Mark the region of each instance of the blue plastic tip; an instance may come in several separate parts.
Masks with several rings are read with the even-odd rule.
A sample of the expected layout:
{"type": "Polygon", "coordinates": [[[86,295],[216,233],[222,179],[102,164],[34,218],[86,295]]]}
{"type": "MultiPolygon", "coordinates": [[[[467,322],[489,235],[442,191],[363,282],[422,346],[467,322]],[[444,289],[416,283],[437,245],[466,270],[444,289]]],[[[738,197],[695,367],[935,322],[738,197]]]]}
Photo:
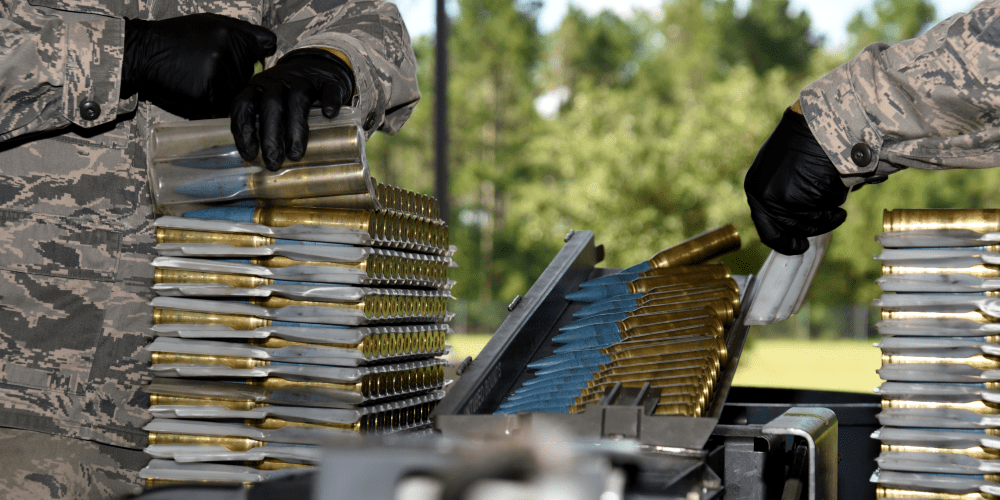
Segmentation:
{"type": "Polygon", "coordinates": [[[562,332],[553,337],[553,342],[568,343],[579,339],[591,337],[596,335],[596,330],[595,325],[584,325],[580,327],[568,330],[562,332]]]}
{"type": "Polygon", "coordinates": [[[583,318],[601,314],[608,310],[612,310],[630,306],[635,307],[643,294],[639,293],[618,296],[614,298],[592,303],[572,313],[574,318],[583,318]]]}
{"type": "Polygon", "coordinates": [[[172,164],[189,168],[204,169],[223,169],[244,168],[249,166],[250,164],[244,161],[232,145],[211,147],[192,153],[192,157],[188,158],[182,158],[170,161],[172,164]]]}
{"type": "MultiPolygon", "coordinates": [[[[582,318],[576,321],[577,325],[577,329],[584,327],[592,327],[605,324],[613,324],[619,321],[626,319],[631,311],[616,311],[611,313],[594,316],[587,318],[582,318]]],[[[567,332],[574,331],[572,330],[567,330],[567,332]]]]}
{"type": "Polygon", "coordinates": [[[215,178],[193,182],[177,188],[176,192],[189,196],[200,198],[226,198],[237,195],[246,190],[248,181],[250,177],[244,174],[219,176],[215,178]]]}
{"type": "Polygon", "coordinates": [[[602,353],[598,349],[594,351],[584,351],[580,353],[573,353],[561,354],[557,356],[565,356],[549,367],[539,370],[538,375],[543,376],[556,373],[562,370],[584,368],[594,371],[599,366],[610,362],[610,357],[602,353]]]}
{"type": "Polygon", "coordinates": [[[537,411],[536,408],[543,408],[569,406],[575,402],[575,398],[580,396],[578,389],[575,393],[567,392],[558,394],[554,394],[549,397],[542,397],[512,405],[505,406],[501,405],[501,409],[507,409],[519,411],[537,411]]]}
{"type": "Polygon", "coordinates": [[[642,276],[640,273],[632,273],[621,272],[604,276],[585,282],[580,285],[580,288],[586,288],[605,285],[627,283],[642,276]]]}
{"type": "Polygon", "coordinates": [[[253,216],[256,209],[252,207],[229,206],[231,207],[218,207],[203,209],[185,213],[183,217],[200,219],[223,220],[237,222],[253,223],[254,219],[253,216]]]}
{"type": "Polygon", "coordinates": [[[567,300],[583,302],[595,302],[603,299],[620,295],[624,295],[629,293],[628,286],[624,284],[611,284],[609,285],[595,286],[579,290],[566,295],[567,300]]]}
{"type": "Polygon", "coordinates": [[[638,274],[652,269],[652,268],[648,261],[643,261],[631,267],[625,269],[620,273],[634,273],[638,274]]]}

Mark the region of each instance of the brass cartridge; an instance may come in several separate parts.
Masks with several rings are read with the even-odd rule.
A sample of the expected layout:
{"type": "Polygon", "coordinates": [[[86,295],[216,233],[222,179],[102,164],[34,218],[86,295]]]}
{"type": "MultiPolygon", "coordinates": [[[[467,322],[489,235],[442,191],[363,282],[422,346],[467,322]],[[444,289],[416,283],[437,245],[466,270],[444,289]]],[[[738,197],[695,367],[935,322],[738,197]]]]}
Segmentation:
{"type": "Polygon", "coordinates": [[[670,285],[685,284],[696,285],[703,282],[719,279],[715,277],[698,274],[682,274],[680,275],[671,275],[639,278],[627,283],[628,289],[630,294],[635,294],[639,293],[646,294],[656,288],[670,285]]]}
{"type": "Polygon", "coordinates": [[[272,325],[270,320],[251,316],[227,314],[206,313],[155,308],[153,314],[153,324],[201,324],[224,325],[237,330],[252,330],[272,325]]]}
{"type": "Polygon", "coordinates": [[[349,194],[367,192],[367,182],[365,178],[365,169],[363,163],[345,163],[326,166],[311,166],[307,168],[285,169],[278,174],[255,174],[248,177],[246,184],[249,192],[256,198],[313,198],[330,195],[332,193],[349,194]]]}
{"type": "Polygon", "coordinates": [[[362,432],[363,430],[360,420],[358,422],[346,424],[305,422],[292,421],[280,418],[269,417],[262,419],[245,419],[244,424],[258,428],[270,430],[288,427],[300,427],[323,428],[344,430],[354,432],[362,432]]]}
{"type": "Polygon", "coordinates": [[[883,275],[894,274],[899,274],[903,275],[910,274],[942,274],[946,273],[953,274],[966,274],[981,278],[995,278],[1000,277],[1000,266],[988,264],[983,264],[964,268],[913,267],[893,266],[882,266],[882,271],[883,275]]]}
{"type": "Polygon", "coordinates": [[[632,316],[638,316],[648,314],[656,314],[672,312],[688,311],[694,309],[709,308],[712,312],[723,324],[727,326],[733,323],[736,313],[733,309],[731,301],[724,297],[716,298],[702,298],[691,300],[679,299],[682,301],[662,304],[646,304],[638,307],[628,315],[632,316]]]}
{"type": "MultiPolygon", "coordinates": [[[[730,277],[721,277],[717,278],[712,278],[702,281],[675,283],[652,288],[642,297],[638,300],[650,300],[654,295],[684,290],[688,290],[708,288],[725,288],[730,289],[738,293],[739,287],[735,280],[730,277]]],[[[667,271],[675,268],[665,268],[657,271],[667,271]]],[[[649,279],[658,277],[654,276],[649,279]]]]}
{"type": "Polygon", "coordinates": [[[653,415],[670,416],[700,417],[702,413],[703,409],[695,407],[694,405],[684,404],[661,403],[655,407],[653,415]]]}
{"type": "Polygon", "coordinates": [[[247,451],[254,448],[265,445],[268,443],[249,438],[233,436],[208,436],[152,432],[148,432],[148,444],[153,445],[159,444],[166,445],[207,445],[220,446],[233,451],[247,451]]]}
{"type": "Polygon", "coordinates": [[[623,341],[643,336],[667,332],[690,326],[701,325],[707,326],[714,331],[713,335],[722,337],[725,333],[724,325],[708,308],[703,308],[704,313],[696,316],[679,317],[671,313],[655,314],[648,314],[630,317],[618,322],[620,336],[623,341]]]}
{"type": "Polygon", "coordinates": [[[331,208],[357,210],[373,210],[377,208],[375,200],[370,193],[359,193],[357,194],[351,194],[304,198],[282,199],[271,198],[269,199],[262,199],[262,206],[269,207],[292,207],[315,208],[331,208]]]}
{"type": "Polygon", "coordinates": [[[735,226],[729,224],[722,227],[704,232],[684,241],[679,244],[661,251],[648,260],[651,268],[659,268],[688,265],[703,263],[713,258],[738,250],[741,245],[740,236],[735,226]]]}
{"type": "Polygon", "coordinates": [[[151,365],[172,364],[199,365],[221,365],[236,369],[249,369],[271,364],[268,360],[257,359],[245,357],[214,355],[174,353],[153,351],[151,354],[151,365]]]}
{"type": "Polygon", "coordinates": [[[881,319],[885,320],[892,319],[912,319],[931,318],[960,319],[969,320],[978,323],[992,323],[1000,321],[1000,318],[995,318],[978,311],[962,313],[929,312],[911,311],[892,311],[883,309],[881,312],[881,319]]]}
{"type": "Polygon", "coordinates": [[[218,273],[193,271],[178,269],[156,269],[154,273],[154,279],[155,283],[190,283],[223,284],[238,288],[255,288],[259,286],[265,286],[273,283],[272,279],[255,276],[225,273],[218,273]]]}
{"type": "Polygon", "coordinates": [[[702,351],[714,352],[718,354],[721,363],[725,363],[728,356],[724,339],[711,336],[708,329],[704,328],[690,329],[694,335],[688,338],[679,337],[665,340],[659,339],[648,341],[632,341],[622,342],[601,350],[614,361],[625,359],[679,352],[702,351]]]}
{"type": "Polygon", "coordinates": [[[996,500],[1000,497],[979,492],[960,494],[900,489],[877,486],[876,491],[876,498],[897,500],[908,499],[929,499],[952,500],[996,500]]]}
{"type": "Polygon", "coordinates": [[[712,380],[716,379],[719,374],[719,370],[713,357],[702,355],[695,357],[673,360],[666,362],[619,366],[614,363],[602,364],[595,373],[593,382],[597,384],[603,381],[606,376],[637,373],[645,373],[659,371],[671,371],[681,375],[697,375],[703,372],[712,380]]]}
{"type": "Polygon", "coordinates": [[[639,300],[639,307],[653,307],[664,306],[698,300],[724,299],[730,306],[723,311],[723,317],[727,317],[730,310],[733,316],[738,315],[740,304],[739,294],[733,290],[725,289],[707,289],[690,292],[692,293],[657,295],[645,301],[639,300]]]}
{"type": "Polygon", "coordinates": [[[181,243],[204,244],[226,244],[238,247],[257,247],[276,243],[274,238],[253,234],[216,232],[169,228],[160,227],[156,229],[156,243],[181,243]]]}
{"type": "Polygon", "coordinates": [[[286,468],[314,468],[314,465],[308,464],[288,462],[272,458],[266,458],[259,461],[252,461],[244,462],[244,465],[262,470],[278,470],[286,468]]]}
{"type": "Polygon", "coordinates": [[[941,229],[964,229],[982,233],[996,232],[1000,231],[1000,210],[996,209],[899,209],[895,210],[883,210],[883,231],[899,231],[941,229]]]}
{"type": "Polygon", "coordinates": [[[1000,406],[994,403],[983,401],[975,401],[966,403],[944,402],[934,402],[903,400],[894,400],[882,398],[881,405],[883,409],[895,408],[910,409],[939,408],[967,410],[978,414],[987,415],[1000,415],[1000,406]]]}
{"type": "Polygon", "coordinates": [[[599,366],[600,371],[606,370],[614,368],[620,368],[646,366],[653,364],[660,364],[664,366],[685,366],[703,358],[710,360],[710,366],[717,371],[721,370],[723,365],[720,361],[718,354],[714,351],[710,350],[694,350],[687,351],[619,359],[599,366]]]}
{"type": "Polygon", "coordinates": [[[700,264],[655,268],[639,273],[640,277],[651,277],[675,275],[686,274],[701,274],[707,276],[712,276],[720,279],[727,278],[731,276],[730,270],[726,264],[718,263],[712,263],[710,264],[700,264]]]}
{"type": "Polygon", "coordinates": [[[969,456],[975,458],[993,460],[1000,459],[1000,450],[978,446],[961,449],[939,448],[899,445],[880,444],[881,452],[907,452],[930,453],[943,453],[963,455],[969,456]]]}
{"type": "Polygon", "coordinates": [[[682,374],[664,375],[659,372],[648,372],[644,374],[627,374],[605,378],[599,382],[588,381],[588,386],[581,390],[581,395],[575,402],[582,404],[588,404],[592,399],[595,403],[603,394],[606,388],[620,382],[627,387],[634,386],[641,387],[646,383],[655,388],[662,388],[670,386],[677,386],[688,387],[701,392],[706,399],[710,397],[713,387],[707,376],[706,372],[699,372],[692,370],[692,374],[682,374]]]}
{"type": "Polygon", "coordinates": [[[317,208],[279,207],[256,208],[253,218],[254,223],[275,227],[286,227],[299,224],[333,227],[358,230],[366,232],[373,237],[377,236],[372,230],[375,225],[374,221],[376,212],[371,211],[317,208]]]}
{"type": "Polygon", "coordinates": [[[965,358],[957,358],[933,356],[907,356],[883,354],[882,359],[883,366],[887,364],[961,364],[966,365],[983,370],[993,370],[1000,369],[1000,360],[996,357],[982,354],[965,358]]]}
{"type": "Polygon", "coordinates": [[[209,398],[200,398],[150,393],[150,406],[167,405],[208,406],[221,406],[233,410],[248,411],[263,406],[268,406],[268,403],[259,403],[251,399],[231,399],[209,398]]]}

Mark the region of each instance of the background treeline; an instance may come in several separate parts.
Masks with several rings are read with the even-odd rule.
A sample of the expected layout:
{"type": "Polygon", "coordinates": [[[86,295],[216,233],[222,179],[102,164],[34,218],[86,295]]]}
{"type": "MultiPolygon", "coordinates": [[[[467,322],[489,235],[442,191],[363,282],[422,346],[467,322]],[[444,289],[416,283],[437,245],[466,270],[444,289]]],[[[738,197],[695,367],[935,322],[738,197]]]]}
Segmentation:
{"type": "MultiPolygon", "coordinates": [[[[699,232],[731,222],[740,229],[745,247],[727,260],[736,273],[755,273],[770,251],[757,240],[742,187],[745,172],[785,108],[794,102],[800,89],[875,41],[893,42],[912,37],[937,20],[934,7],[921,0],[877,0],[849,23],[850,43],[838,53],[828,49],[811,31],[807,13],[789,13],[788,0],[754,0],[742,11],[730,0],[667,0],[656,17],[641,11],[626,19],[608,11],[592,16],[572,7],[558,29],[543,35],[536,25],[537,3],[508,0],[457,0],[460,8],[450,27],[448,80],[451,189],[451,234],[460,267],[453,270],[459,331],[492,332],[506,313],[504,304],[526,291],[563,244],[563,236],[571,229],[592,229],[606,249],[605,267],[626,267],[699,232]]],[[[929,207],[995,207],[1000,169],[977,171],[935,172],[904,171],[882,185],[865,187],[848,197],[848,220],[837,232],[810,294],[808,313],[796,323],[799,336],[855,336],[871,314],[866,306],[879,294],[876,234],[881,232],[882,209],[929,207]]],[[[423,100],[402,132],[392,137],[377,133],[369,142],[369,162],[378,179],[432,195],[434,186],[432,112],[433,102],[434,39],[422,36],[414,41],[423,100]]]]}

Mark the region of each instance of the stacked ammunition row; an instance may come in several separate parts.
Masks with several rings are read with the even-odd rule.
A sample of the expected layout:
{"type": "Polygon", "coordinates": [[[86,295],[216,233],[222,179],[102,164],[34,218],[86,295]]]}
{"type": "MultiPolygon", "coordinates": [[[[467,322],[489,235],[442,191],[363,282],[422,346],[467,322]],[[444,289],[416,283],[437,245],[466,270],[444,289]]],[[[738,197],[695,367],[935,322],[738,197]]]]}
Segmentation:
{"type": "MultiPolygon", "coordinates": [[[[317,148],[310,137],[310,151],[333,155],[332,165],[316,154],[276,174],[230,159],[186,153],[157,160],[176,171],[154,177],[187,197],[158,195],[158,200],[179,200],[167,214],[184,205],[196,209],[158,219],[153,331],[156,337],[148,347],[154,380],[145,388],[150,397],[149,453],[155,459],[141,473],[149,485],[188,481],[252,483],[309,468],[319,459],[316,446],[326,441],[427,428],[431,411],[445,393],[444,359],[449,316],[451,254],[447,228],[433,198],[371,181],[363,156],[363,139],[354,125],[317,130],[317,148]],[[200,174],[193,180],[176,179],[194,169],[200,174]],[[246,201],[211,206],[237,197],[246,201]]],[[[159,146],[159,152],[187,151],[172,143],[159,146]]],[[[167,132],[186,138],[176,126],[167,132]]]]}
{"type": "Polygon", "coordinates": [[[577,413],[599,402],[607,389],[619,383],[626,387],[642,387],[646,384],[660,392],[654,414],[700,416],[711,402],[718,376],[727,363],[726,334],[739,310],[739,290],[726,265],[708,261],[740,248],[739,234],[734,226],[728,225],[694,237],[626,270],[582,283],[580,290],[567,295],[567,300],[589,303],[572,314],[576,320],[562,327],[552,341],[558,344],[553,355],[530,363],[534,375],[503,402],[498,413],[532,412],[577,413]]]}
{"type": "Polygon", "coordinates": [[[1000,234],[1000,210],[963,209],[941,210],[902,210],[885,211],[882,234],[877,238],[884,250],[876,258],[882,261],[883,276],[877,281],[885,293],[873,303],[882,308],[882,320],[877,324],[881,337],[882,366],[878,373],[884,382],[877,390],[882,396],[881,427],[872,437],[881,441],[881,451],[872,481],[878,483],[877,498],[909,498],[992,499],[1000,497],[1000,389],[1000,304],[996,298],[1000,285],[1000,255],[991,244],[1000,234]]]}

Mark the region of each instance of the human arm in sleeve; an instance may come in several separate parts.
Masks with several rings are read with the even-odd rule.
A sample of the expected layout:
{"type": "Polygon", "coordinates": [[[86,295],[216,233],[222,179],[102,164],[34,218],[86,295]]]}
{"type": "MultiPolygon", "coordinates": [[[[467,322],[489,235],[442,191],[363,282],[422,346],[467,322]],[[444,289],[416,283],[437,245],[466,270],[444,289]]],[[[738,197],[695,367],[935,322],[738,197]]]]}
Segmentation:
{"type": "Polygon", "coordinates": [[[846,214],[839,208],[851,187],[886,181],[889,175],[904,168],[937,169],[991,167],[997,165],[1000,142],[1000,46],[1000,1],[983,2],[968,13],[950,17],[920,36],[891,46],[881,42],[871,45],[854,58],[806,87],[794,107],[799,108],[809,129],[801,135],[821,148],[826,157],[811,163],[791,159],[781,168],[773,159],[788,159],[790,150],[768,139],[749,170],[744,184],[754,221],[763,242],[782,253],[797,254],[809,248],[805,238],[831,231],[842,223],[846,214]]]}

